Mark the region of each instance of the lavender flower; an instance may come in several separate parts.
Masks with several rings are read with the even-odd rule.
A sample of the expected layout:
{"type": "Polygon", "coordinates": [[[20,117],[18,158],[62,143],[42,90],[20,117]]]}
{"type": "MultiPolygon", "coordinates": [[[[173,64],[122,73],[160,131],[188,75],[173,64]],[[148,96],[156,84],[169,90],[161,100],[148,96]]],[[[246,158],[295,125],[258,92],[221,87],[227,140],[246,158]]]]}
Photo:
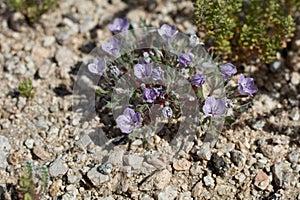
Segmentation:
{"type": "Polygon", "coordinates": [[[93,63],[88,64],[88,68],[90,72],[98,75],[104,74],[103,73],[106,69],[106,61],[102,58],[98,57],[94,59],[93,63]]]}
{"type": "Polygon", "coordinates": [[[120,18],[116,18],[113,23],[114,24],[110,24],[108,28],[109,28],[109,30],[115,34],[121,33],[122,32],[128,30],[129,26],[129,23],[127,18],[124,19],[120,18]]]}
{"type": "Polygon", "coordinates": [[[186,54],[182,54],[178,56],[178,60],[179,64],[185,67],[189,65],[193,60],[194,59],[194,55],[192,53],[188,53],[186,54]]]}
{"type": "Polygon", "coordinates": [[[149,88],[151,89],[145,88],[143,92],[143,100],[149,103],[153,103],[158,96],[160,95],[159,91],[155,88],[149,88]]]}
{"type": "Polygon", "coordinates": [[[229,79],[230,77],[236,73],[237,73],[237,70],[235,66],[230,63],[226,63],[225,65],[222,65],[218,68],[220,68],[220,71],[225,79],[229,79]]]}
{"type": "Polygon", "coordinates": [[[137,78],[142,79],[150,78],[152,74],[152,66],[149,64],[137,64],[135,65],[134,66],[134,74],[137,78]]]}
{"type": "Polygon", "coordinates": [[[168,106],[165,106],[162,110],[162,114],[165,119],[167,119],[171,117],[172,117],[173,113],[172,109],[168,106]]]}
{"type": "Polygon", "coordinates": [[[158,30],[159,35],[165,40],[170,41],[174,40],[176,36],[176,35],[178,32],[175,25],[171,26],[166,24],[163,24],[158,30]]]}
{"type": "Polygon", "coordinates": [[[163,80],[164,75],[164,71],[159,67],[155,68],[154,68],[152,72],[152,76],[153,80],[157,81],[158,80],[163,80]]]}
{"type": "Polygon", "coordinates": [[[253,94],[257,92],[258,90],[256,86],[254,84],[253,78],[245,78],[243,74],[242,73],[238,79],[238,90],[240,94],[244,95],[248,95],[253,96],[253,94]]]}
{"type": "Polygon", "coordinates": [[[119,54],[120,48],[121,45],[119,40],[118,39],[113,37],[114,38],[112,38],[108,41],[102,43],[102,50],[109,54],[110,55],[115,56],[115,57],[119,54]]]}
{"type": "Polygon", "coordinates": [[[123,115],[118,116],[116,120],[117,125],[118,125],[121,130],[121,132],[126,133],[131,133],[141,122],[141,117],[140,113],[136,112],[132,109],[130,108],[126,108],[123,113],[123,115]]]}
{"type": "Polygon", "coordinates": [[[204,112],[206,116],[219,117],[225,114],[226,111],[225,100],[221,99],[215,99],[215,98],[211,96],[212,97],[207,97],[205,103],[203,107],[203,112],[204,112]]]}
{"type": "Polygon", "coordinates": [[[118,67],[116,66],[111,66],[110,71],[114,76],[118,77],[120,75],[120,71],[118,67]]]}
{"type": "Polygon", "coordinates": [[[196,73],[190,80],[191,83],[197,87],[198,87],[204,84],[206,76],[205,78],[205,75],[200,74],[196,73]]]}

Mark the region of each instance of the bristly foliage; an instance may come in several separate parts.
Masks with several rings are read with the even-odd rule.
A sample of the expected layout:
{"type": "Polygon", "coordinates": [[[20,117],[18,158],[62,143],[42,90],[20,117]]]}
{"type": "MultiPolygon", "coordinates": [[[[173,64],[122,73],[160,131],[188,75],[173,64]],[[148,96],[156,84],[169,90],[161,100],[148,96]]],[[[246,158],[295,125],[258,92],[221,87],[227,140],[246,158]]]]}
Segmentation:
{"type": "Polygon", "coordinates": [[[43,193],[47,192],[49,181],[49,176],[46,168],[45,167],[41,167],[37,169],[33,167],[31,163],[30,162],[26,162],[26,172],[22,174],[19,180],[19,189],[18,189],[21,199],[28,200],[39,200],[43,193]]]}
{"type": "Polygon", "coordinates": [[[26,97],[28,99],[33,99],[34,95],[32,81],[29,79],[28,79],[24,81],[18,85],[18,88],[20,92],[20,95],[26,97]]]}
{"type": "Polygon", "coordinates": [[[276,52],[282,49],[283,45],[291,39],[295,30],[295,24],[292,17],[294,12],[300,8],[300,1],[294,0],[285,0],[281,1],[277,0],[260,1],[240,0],[217,0],[213,1],[209,0],[196,0],[194,5],[195,7],[195,15],[196,23],[199,27],[199,30],[204,31],[206,35],[204,39],[213,39],[216,54],[221,55],[225,59],[229,58],[237,60],[241,62],[247,62],[259,60],[265,62],[272,62],[275,58],[276,52]]]}
{"type": "Polygon", "coordinates": [[[30,22],[35,22],[40,18],[43,13],[47,12],[47,11],[56,7],[58,3],[58,0],[4,0],[9,6],[18,11],[22,13],[27,17],[30,22]]]}

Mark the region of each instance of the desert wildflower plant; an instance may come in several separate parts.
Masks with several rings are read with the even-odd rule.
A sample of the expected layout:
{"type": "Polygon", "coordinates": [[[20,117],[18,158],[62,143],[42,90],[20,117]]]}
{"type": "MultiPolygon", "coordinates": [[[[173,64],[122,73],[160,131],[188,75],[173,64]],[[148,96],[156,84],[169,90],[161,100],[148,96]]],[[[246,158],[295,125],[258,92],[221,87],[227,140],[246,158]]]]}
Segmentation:
{"type": "Polygon", "coordinates": [[[222,128],[223,123],[227,116],[227,110],[233,107],[231,99],[243,96],[251,96],[257,92],[253,79],[240,74],[237,84],[233,86],[228,85],[231,79],[237,72],[236,67],[230,63],[218,64],[213,59],[206,51],[196,35],[189,36],[179,32],[174,25],[163,24],[160,28],[144,28],[129,30],[128,19],[116,19],[113,24],[109,25],[109,29],[115,34],[112,38],[102,43],[101,47],[94,49],[89,57],[88,62],[81,67],[78,74],[78,78],[74,86],[73,110],[78,113],[87,121],[96,115],[105,126],[99,127],[102,140],[108,142],[118,140],[133,142],[137,137],[146,141],[156,135],[168,141],[171,148],[160,151],[175,156],[188,141],[192,141],[196,138],[202,138],[204,142],[215,143],[222,128]],[[110,119],[109,123],[106,119],[110,119]],[[179,148],[178,144],[182,144],[179,148]]]}
{"type": "Polygon", "coordinates": [[[54,9],[58,4],[58,0],[4,0],[4,2],[8,4],[11,8],[15,9],[15,10],[20,12],[26,16],[30,22],[34,22],[38,21],[42,14],[43,14],[49,10],[54,9]]]}
{"type": "Polygon", "coordinates": [[[254,0],[249,0],[245,1],[241,0],[220,0],[216,1],[204,0],[195,0],[195,15],[196,23],[201,31],[205,32],[205,37],[200,39],[213,40],[213,45],[217,54],[223,56],[224,59],[229,58],[248,63],[252,61],[257,62],[272,62],[276,57],[276,52],[280,51],[293,36],[295,29],[295,23],[293,17],[295,10],[300,8],[300,1],[290,0],[279,1],[279,0],[258,1],[254,0]]]}
{"type": "Polygon", "coordinates": [[[27,98],[27,100],[30,100],[34,98],[34,91],[33,91],[34,89],[32,84],[32,80],[31,79],[27,79],[25,80],[18,85],[18,89],[20,93],[20,95],[27,98]]]}
{"type": "Polygon", "coordinates": [[[25,166],[26,168],[26,172],[22,174],[19,180],[18,191],[20,199],[27,200],[33,200],[40,199],[43,194],[48,190],[49,177],[47,169],[45,167],[35,168],[34,168],[30,162],[26,162],[25,166]]]}

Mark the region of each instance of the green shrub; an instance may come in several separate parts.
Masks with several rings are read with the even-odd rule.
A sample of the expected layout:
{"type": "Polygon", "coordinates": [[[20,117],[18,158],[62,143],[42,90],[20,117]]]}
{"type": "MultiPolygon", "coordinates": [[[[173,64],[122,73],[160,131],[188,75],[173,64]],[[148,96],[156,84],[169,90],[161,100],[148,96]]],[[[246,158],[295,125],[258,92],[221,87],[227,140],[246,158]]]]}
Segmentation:
{"type": "Polygon", "coordinates": [[[26,164],[26,172],[22,174],[19,180],[19,190],[18,188],[19,193],[23,200],[31,200],[40,199],[41,195],[46,192],[48,188],[49,176],[46,168],[44,167],[34,170],[32,165],[29,161],[26,164]]]}
{"type": "Polygon", "coordinates": [[[8,5],[14,9],[23,13],[30,21],[30,22],[34,22],[38,20],[42,14],[51,9],[56,7],[57,5],[58,0],[4,0],[8,5]]]}
{"type": "Polygon", "coordinates": [[[18,88],[21,96],[23,96],[30,100],[31,99],[35,98],[34,97],[33,87],[32,82],[30,79],[28,79],[24,81],[18,85],[18,88]]]}
{"type": "Polygon", "coordinates": [[[295,30],[295,24],[292,16],[296,10],[300,8],[300,1],[296,0],[224,0],[196,0],[194,5],[195,7],[195,15],[196,23],[201,31],[206,33],[204,40],[211,39],[213,40],[215,49],[217,55],[221,55],[225,59],[229,57],[242,62],[247,62],[259,59],[260,61],[269,62],[274,61],[277,51],[282,49],[282,46],[291,39],[295,30]]]}

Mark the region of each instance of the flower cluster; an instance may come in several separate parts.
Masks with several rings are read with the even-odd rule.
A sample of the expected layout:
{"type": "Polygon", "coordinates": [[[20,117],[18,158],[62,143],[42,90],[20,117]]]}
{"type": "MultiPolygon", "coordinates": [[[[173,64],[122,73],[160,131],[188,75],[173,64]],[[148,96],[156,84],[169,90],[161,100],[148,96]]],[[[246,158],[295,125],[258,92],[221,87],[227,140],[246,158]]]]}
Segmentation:
{"type": "MultiPolygon", "coordinates": [[[[200,110],[205,118],[219,118],[225,116],[228,105],[229,98],[221,98],[216,96],[211,92],[205,95],[202,90],[206,87],[206,83],[211,75],[206,74],[205,70],[197,70],[211,68],[215,69],[220,73],[227,84],[237,72],[236,67],[230,63],[218,66],[209,61],[200,63],[196,63],[196,59],[191,50],[194,47],[201,44],[196,36],[194,35],[189,38],[188,49],[184,52],[167,52],[164,50],[154,50],[149,48],[139,49],[130,53],[131,55],[121,53],[121,40],[114,37],[108,41],[102,43],[101,49],[110,57],[117,58],[118,61],[109,61],[97,56],[88,66],[88,70],[95,75],[101,75],[107,78],[114,77],[113,81],[108,81],[110,85],[124,74],[129,73],[134,80],[134,83],[140,85],[133,91],[129,91],[132,93],[131,104],[116,118],[116,122],[122,133],[129,134],[133,132],[139,127],[148,123],[150,112],[149,108],[155,104],[160,106],[161,116],[165,119],[172,119],[180,117],[180,96],[172,89],[177,88],[169,86],[176,83],[176,72],[180,72],[180,70],[185,70],[187,74],[187,80],[198,99],[200,110]]],[[[246,78],[242,73],[238,79],[237,90],[232,93],[228,92],[225,96],[237,97],[241,95],[251,96],[258,91],[252,78],[246,78]]],[[[172,47],[178,34],[176,26],[170,26],[164,23],[157,31],[158,38],[172,47]]],[[[122,34],[129,29],[129,23],[127,19],[123,19],[117,18],[114,23],[109,25],[109,29],[115,34],[122,34]]],[[[112,94],[108,92],[103,92],[106,94],[112,94]]]]}

